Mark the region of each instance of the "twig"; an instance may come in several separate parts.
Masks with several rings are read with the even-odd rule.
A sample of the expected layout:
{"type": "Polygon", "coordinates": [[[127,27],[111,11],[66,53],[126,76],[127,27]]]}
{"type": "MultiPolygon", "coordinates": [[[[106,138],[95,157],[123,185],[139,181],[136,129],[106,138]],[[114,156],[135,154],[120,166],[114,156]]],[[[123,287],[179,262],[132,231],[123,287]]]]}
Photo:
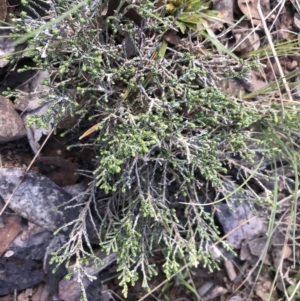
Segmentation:
{"type": "MultiPolygon", "coordinates": [[[[286,91],[288,95],[289,101],[293,101],[292,95],[286,79],[284,74],[279,60],[273,43],[272,38],[268,29],[263,13],[262,13],[260,0],[258,0],[257,9],[262,22],[269,44],[271,49],[278,68],[280,75],[286,91]]],[[[283,112],[283,116],[284,114],[284,110],[283,112]]]]}
{"type": "MultiPolygon", "coordinates": [[[[137,301],[141,301],[143,300],[153,293],[155,291],[165,284],[167,282],[170,280],[179,273],[183,271],[184,269],[188,268],[191,264],[192,263],[187,263],[175,273],[171,275],[168,279],[166,279],[158,285],[145,295],[137,301]]],[[[230,231],[220,239],[220,241],[225,239],[226,238],[240,227],[244,225],[250,223],[248,222],[252,220],[257,217],[255,216],[254,216],[240,224],[236,227],[230,231]]],[[[210,247],[216,246],[220,242],[216,242],[210,247]]]]}
{"type": "Polygon", "coordinates": [[[299,293],[300,287],[300,282],[299,280],[293,292],[289,298],[286,300],[289,301],[295,300],[294,297],[294,296],[298,291],[299,293]]]}
{"type": "MultiPolygon", "coordinates": [[[[246,41],[249,36],[261,27],[262,23],[257,24],[254,28],[252,25],[252,28],[248,35],[247,35],[242,39],[241,39],[237,45],[236,44],[232,50],[233,51],[238,47],[245,41],[246,41]]],[[[280,3],[276,5],[265,18],[269,18],[276,10],[277,8],[280,4],[280,3]]],[[[244,20],[243,18],[242,20],[244,20]]]]}

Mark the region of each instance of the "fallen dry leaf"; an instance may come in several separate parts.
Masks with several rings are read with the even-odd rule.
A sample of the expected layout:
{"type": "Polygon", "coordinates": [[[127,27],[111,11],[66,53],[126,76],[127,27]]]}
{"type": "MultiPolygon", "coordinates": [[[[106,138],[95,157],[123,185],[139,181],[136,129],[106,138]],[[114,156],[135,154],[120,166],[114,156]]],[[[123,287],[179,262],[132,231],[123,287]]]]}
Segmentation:
{"type": "MultiPolygon", "coordinates": [[[[42,285],[39,285],[37,289],[33,290],[33,293],[31,299],[33,301],[42,301],[41,298],[45,285],[44,284],[40,284],[42,285]]],[[[27,301],[29,299],[25,300],[27,301]]],[[[20,299],[19,301],[21,301],[20,299]]]]}
{"type": "Polygon", "coordinates": [[[96,131],[98,126],[99,126],[100,123],[98,123],[94,125],[82,134],[79,138],[79,140],[84,139],[82,138],[86,138],[85,137],[90,135],[96,131]]]}
{"type": "MultiPolygon", "coordinates": [[[[247,18],[251,20],[254,25],[258,25],[261,23],[261,19],[258,10],[258,0],[248,1],[250,0],[238,0],[238,5],[240,9],[247,17],[247,18]]],[[[270,4],[268,0],[261,0],[260,3],[262,12],[264,16],[268,15],[270,11],[270,4]]]]}
{"type": "Polygon", "coordinates": [[[278,299],[278,297],[276,289],[273,289],[272,288],[272,280],[267,270],[263,268],[261,273],[255,286],[255,292],[258,297],[262,300],[277,301],[278,299]]]}
{"type": "Polygon", "coordinates": [[[4,227],[0,229],[0,255],[1,257],[11,243],[17,236],[21,231],[22,230],[21,223],[21,219],[19,216],[13,215],[5,214],[3,215],[4,221],[4,227]]]}

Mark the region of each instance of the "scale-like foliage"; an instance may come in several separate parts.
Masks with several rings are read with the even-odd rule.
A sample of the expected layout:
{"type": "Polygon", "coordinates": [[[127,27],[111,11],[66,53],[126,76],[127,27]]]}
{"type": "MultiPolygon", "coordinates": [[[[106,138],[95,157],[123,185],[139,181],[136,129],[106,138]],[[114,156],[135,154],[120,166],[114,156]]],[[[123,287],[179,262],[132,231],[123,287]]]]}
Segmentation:
{"type": "MultiPolygon", "coordinates": [[[[118,269],[125,296],[128,291],[128,283],[134,284],[141,272],[143,276],[143,286],[149,288],[148,280],[156,273],[156,268],[148,262],[152,252],[158,245],[166,247],[166,261],[163,267],[167,277],[178,271],[185,257],[195,266],[201,261],[211,270],[217,266],[211,250],[212,243],[219,242],[225,249],[230,249],[225,241],[220,241],[220,234],[213,217],[202,204],[209,200],[209,192],[221,192],[222,196],[231,192],[224,188],[222,180],[226,173],[226,160],[236,154],[250,160],[261,143],[260,154],[269,141],[261,141],[249,132],[250,125],[269,124],[269,120],[274,118],[266,111],[261,111],[251,104],[237,100],[221,92],[216,83],[220,80],[219,76],[243,77],[249,69],[249,65],[239,62],[238,73],[232,71],[232,66],[238,64],[225,57],[220,66],[211,57],[200,56],[193,48],[193,44],[185,39],[178,48],[167,47],[161,35],[167,28],[176,26],[176,20],[188,24],[189,7],[182,9],[180,19],[180,7],[172,14],[171,5],[175,6],[175,2],[168,2],[165,10],[158,9],[156,14],[148,1],[141,0],[138,4],[130,5],[144,18],[142,27],[135,26],[132,21],[121,19],[124,12],[104,18],[102,13],[106,3],[96,2],[79,9],[56,25],[38,32],[29,43],[32,49],[26,54],[32,56],[37,64],[52,73],[52,81],[47,82],[53,88],[53,95],[47,95],[47,99],[55,100],[52,113],[54,117],[60,117],[68,112],[82,120],[90,120],[90,129],[83,139],[97,152],[94,174],[98,188],[105,197],[98,197],[97,206],[106,208],[99,229],[100,247],[108,253],[118,252],[118,269]]],[[[74,1],[61,0],[56,3],[54,13],[59,16],[71,9],[74,1]]],[[[22,26],[30,31],[39,27],[41,21],[27,20],[25,15],[19,21],[18,31],[22,26]]],[[[250,191],[246,197],[256,199],[256,195],[250,191]]],[[[196,6],[194,14],[200,12],[202,6],[196,6]]],[[[68,258],[81,252],[68,252],[68,258]]]]}

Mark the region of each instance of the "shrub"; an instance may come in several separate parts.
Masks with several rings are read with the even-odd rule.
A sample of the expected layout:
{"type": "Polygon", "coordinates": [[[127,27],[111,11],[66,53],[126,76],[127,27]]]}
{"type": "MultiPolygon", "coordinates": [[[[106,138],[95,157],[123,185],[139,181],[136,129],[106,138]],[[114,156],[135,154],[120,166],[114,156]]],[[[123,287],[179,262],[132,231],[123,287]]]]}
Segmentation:
{"type": "MultiPolygon", "coordinates": [[[[97,186],[104,197],[98,197],[97,204],[106,208],[99,227],[100,247],[108,253],[118,252],[118,269],[124,294],[128,293],[128,283],[134,284],[141,270],[144,288],[149,288],[148,279],[157,273],[155,267],[148,261],[155,247],[166,248],[166,261],[162,268],[168,278],[179,269],[183,259],[187,256],[190,263],[196,266],[200,261],[211,270],[217,266],[211,247],[214,242],[219,242],[225,249],[230,249],[229,245],[220,238],[220,233],[211,212],[205,210],[203,203],[212,201],[231,192],[223,182],[227,172],[227,159],[237,155],[251,162],[259,145],[261,154],[274,154],[276,150],[261,134],[251,134],[249,128],[253,125],[267,129],[272,126],[275,116],[269,113],[269,109],[261,110],[252,103],[233,98],[221,92],[217,84],[220,76],[243,77],[251,67],[250,63],[236,62],[224,55],[221,66],[214,61],[214,57],[199,55],[195,42],[184,35],[178,47],[168,46],[163,36],[166,30],[177,25],[184,31],[188,29],[175,21],[181,11],[171,14],[161,9],[156,14],[151,2],[142,0],[137,4],[129,6],[117,14],[103,18],[104,5],[101,1],[83,6],[55,25],[37,32],[29,42],[28,56],[32,57],[37,64],[51,73],[53,94],[46,97],[45,101],[54,100],[52,115],[58,120],[68,112],[90,126],[88,133],[82,140],[90,145],[97,153],[94,172],[97,186]],[[121,16],[134,7],[145,22],[140,27],[121,16]],[[229,72],[235,64],[239,64],[239,73],[229,72]]],[[[46,23],[40,20],[31,20],[24,15],[18,22],[17,31],[31,32],[46,23]]],[[[62,0],[57,2],[52,13],[60,17],[80,2],[62,0]]],[[[247,198],[257,200],[256,193],[248,191],[247,198]]],[[[85,147],[79,143],[69,147],[85,147]]],[[[75,126],[74,131],[79,132],[75,126]]]]}

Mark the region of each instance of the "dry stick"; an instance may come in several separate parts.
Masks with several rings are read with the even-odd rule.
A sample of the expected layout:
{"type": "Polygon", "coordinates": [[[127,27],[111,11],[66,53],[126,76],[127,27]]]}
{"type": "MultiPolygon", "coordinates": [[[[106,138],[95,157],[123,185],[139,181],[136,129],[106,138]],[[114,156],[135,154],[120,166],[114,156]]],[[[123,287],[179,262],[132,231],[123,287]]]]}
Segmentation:
{"type": "MultiPolygon", "coordinates": [[[[270,63],[270,68],[271,68],[274,75],[275,80],[279,95],[280,95],[280,99],[284,99],[283,98],[280,88],[280,84],[276,75],[276,73],[273,66],[270,58],[267,52],[266,55],[268,59],[269,65],[270,63]]],[[[282,112],[284,112],[284,108],[282,103],[281,101],[282,108],[282,112]]]]}
{"type": "MultiPolygon", "coordinates": [[[[172,274],[170,278],[164,280],[164,281],[154,288],[149,292],[137,301],[141,301],[143,300],[150,295],[159,288],[163,285],[170,280],[179,273],[183,271],[183,270],[191,265],[191,263],[188,263],[186,264],[176,272],[177,273],[172,274]]],[[[255,218],[257,217],[255,216],[254,216],[240,224],[236,227],[230,231],[219,240],[223,240],[226,238],[235,231],[239,228],[255,218]]],[[[216,242],[211,247],[215,246],[220,243],[218,242],[216,242]]]]}
{"type": "Polygon", "coordinates": [[[286,79],[281,66],[273,43],[272,38],[268,29],[267,26],[265,19],[262,12],[261,7],[260,0],[258,0],[257,9],[263,25],[267,38],[271,49],[278,68],[280,75],[286,91],[288,95],[290,101],[292,102],[293,100],[290,89],[289,87],[286,79]]]}
{"type": "Polygon", "coordinates": [[[281,1],[276,1],[279,3],[275,6],[278,7],[276,6],[280,6],[280,7],[277,12],[277,14],[274,19],[272,25],[271,25],[269,30],[272,31],[273,28],[278,21],[278,19],[281,14],[284,7],[284,5],[286,1],[284,0],[279,0],[281,1]]]}
{"type": "MultiPolygon", "coordinates": [[[[258,29],[259,29],[262,23],[257,24],[254,28],[253,26],[252,28],[248,35],[245,36],[238,44],[233,47],[232,51],[233,51],[239,46],[246,40],[247,40],[248,37],[258,29]]],[[[270,12],[266,17],[267,18],[269,18],[275,11],[280,4],[280,3],[276,5],[270,12]]],[[[216,36],[218,37],[221,35],[216,36]]],[[[239,20],[238,22],[240,22],[239,20]]]]}
{"type": "MultiPolygon", "coordinates": [[[[290,195],[286,197],[278,202],[277,203],[279,206],[290,200],[295,196],[292,195],[290,195]]],[[[297,199],[300,195],[300,188],[297,192],[297,199]]]]}
{"type": "Polygon", "coordinates": [[[298,291],[299,293],[300,287],[300,281],[298,281],[298,283],[295,288],[292,294],[288,299],[287,301],[291,301],[295,300],[294,297],[294,296],[298,291]]]}
{"type": "Polygon", "coordinates": [[[15,187],[12,193],[6,202],[1,212],[0,211],[0,216],[2,215],[4,211],[7,207],[14,195],[16,191],[19,187],[26,175],[32,166],[38,156],[46,143],[50,137],[54,130],[54,126],[51,131],[50,131],[42,145],[30,163],[24,173],[15,187]]]}

